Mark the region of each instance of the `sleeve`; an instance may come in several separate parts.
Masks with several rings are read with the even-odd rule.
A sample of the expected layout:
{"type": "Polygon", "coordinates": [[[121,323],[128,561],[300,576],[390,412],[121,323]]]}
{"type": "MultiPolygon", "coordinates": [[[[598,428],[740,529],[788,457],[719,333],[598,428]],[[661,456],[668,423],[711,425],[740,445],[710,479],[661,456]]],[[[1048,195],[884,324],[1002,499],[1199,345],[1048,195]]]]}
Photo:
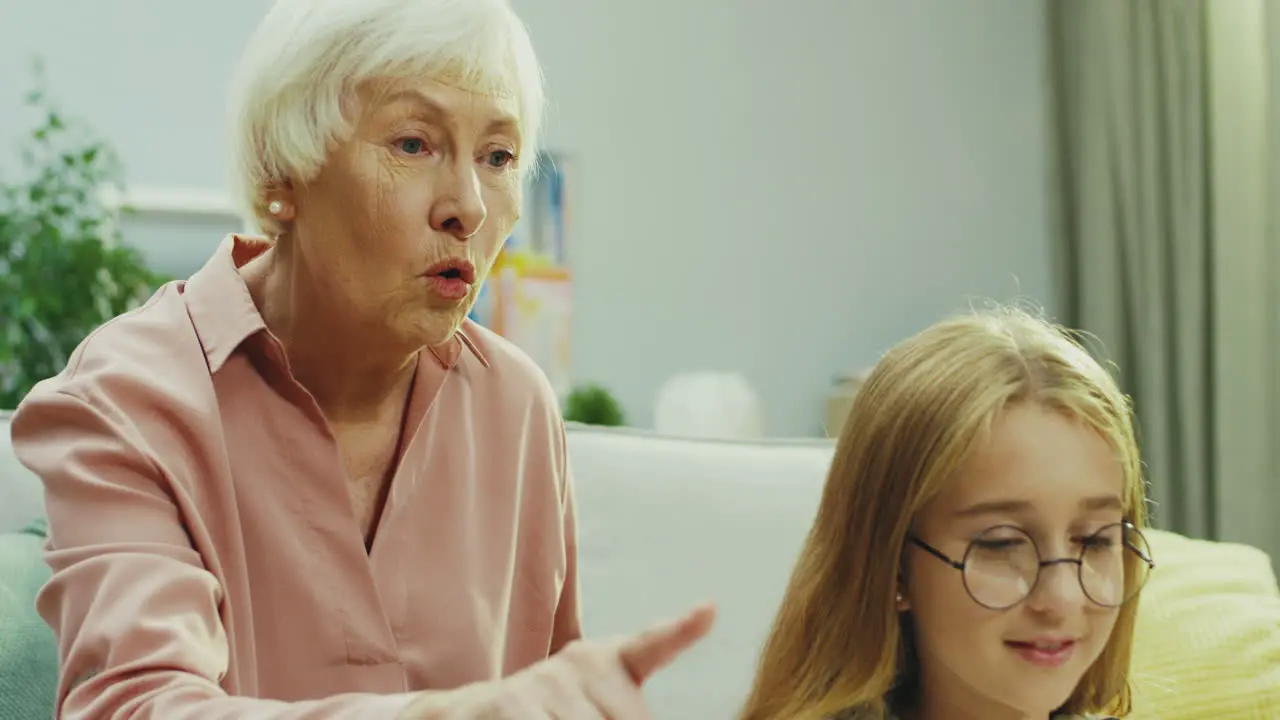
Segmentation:
{"type": "Polygon", "coordinates": [[[125,422],[68,393],[37,388],[23,403],[11,423],[12,442],[19,460],[44,481],[50,532],[47,559],[53,573],[37,599],[37,609],[57,637],[60,668],[55,717],[68,719],[253,720],[371,720],[396,718],[418,695],[352,694],[296,703],[230,696],[218,685],[228,668],[230,650],[219,613],[221,588],[192,546],[157,462],[125,422]]]}
{"type": "Polygon", "coordinates": [[[555,654],[572,642],[582,637],[582,622],[581,617],[575,493],[571,465],[568,459],[564,423],[558,422],[559,463],[562,486],[562,517],[566,559],[566,573],[557,608],[550,651],[555,654]]]}

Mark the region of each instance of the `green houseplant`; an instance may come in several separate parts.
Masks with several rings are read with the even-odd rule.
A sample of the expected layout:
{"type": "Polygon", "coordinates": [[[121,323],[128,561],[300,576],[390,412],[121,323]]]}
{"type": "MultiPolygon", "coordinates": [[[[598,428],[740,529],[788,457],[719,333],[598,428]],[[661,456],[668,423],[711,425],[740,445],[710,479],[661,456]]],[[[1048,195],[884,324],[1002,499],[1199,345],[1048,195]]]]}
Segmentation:
{"type": "Polygon", "coordinates": [[[103,189],[122,189],[122,168],[111,149],[78,124],[67,120],[49,100],[37,76],[37,89],[26,98],[41,120],[23,142],[18,177],[0,176],[0,408],[14,408],[35,383],[62,370],[75,347],[98,325],[145,300],[164,280],[150,271],[138,252],[122,244],[118,221],[122,210],[103,203],[103,189]]]}
{"type": "Polygon", "coordinates": [[[595,384],[583,384],[572,389],[565,401],[564,416],[565,421],[600,426],[620,426],[625,424],[625,416],[620,404],[607,389],[595,384]]]}

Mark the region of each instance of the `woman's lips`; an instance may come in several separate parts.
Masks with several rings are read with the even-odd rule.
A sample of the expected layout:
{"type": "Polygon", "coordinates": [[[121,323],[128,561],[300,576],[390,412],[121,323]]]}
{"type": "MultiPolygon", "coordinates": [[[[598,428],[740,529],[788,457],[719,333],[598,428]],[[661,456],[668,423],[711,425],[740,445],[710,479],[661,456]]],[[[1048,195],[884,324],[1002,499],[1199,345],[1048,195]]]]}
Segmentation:
{"type": "Polygon", "coordinates": [[[475,279],[475,269],[473,263],[461,258],[450,258],[438,262],[429,267],[423,275],[432,291],[438,296],[445,300],[456,301],[466,298],[470,293],[475,279]]]}
{"type": "Polygon", "coordinates": [[[442,275],[430,275],[426,277],[428,285],[434,293],[444,299],[455,301],[463,299],[469,295],[472,284],[459,277],[449,277],[442,275]]]}

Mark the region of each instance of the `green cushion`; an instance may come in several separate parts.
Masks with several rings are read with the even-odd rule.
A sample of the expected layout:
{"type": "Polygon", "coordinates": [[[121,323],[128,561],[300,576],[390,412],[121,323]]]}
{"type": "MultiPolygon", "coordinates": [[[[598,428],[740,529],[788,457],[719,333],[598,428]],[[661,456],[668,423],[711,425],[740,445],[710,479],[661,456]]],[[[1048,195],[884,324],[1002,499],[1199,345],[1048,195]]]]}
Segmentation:
{"type": "Polygon", "coordinates": [[[39,521],[19,532],[0,534],[0,720],[27,720],[52,717],[58,670],[56,640],[51,630],[37,614],[34,605],[35,596],[51,574],[42,556],[47,529],[44,521],[39,521]]]}

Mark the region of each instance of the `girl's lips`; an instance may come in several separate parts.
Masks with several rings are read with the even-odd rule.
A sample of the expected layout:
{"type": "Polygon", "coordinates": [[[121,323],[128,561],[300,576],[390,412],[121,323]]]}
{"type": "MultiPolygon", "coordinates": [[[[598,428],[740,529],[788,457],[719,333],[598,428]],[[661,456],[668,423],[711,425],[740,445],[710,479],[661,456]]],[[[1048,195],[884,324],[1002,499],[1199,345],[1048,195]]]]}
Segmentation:
{"type": "Polygon", "coordinates": [[[1069,660],[1074,651],[1077,643],[1073,640],[1066,641],[1032,642],[1024,642],[1006,641],[1006,645],[1027,662],[1037,667],[1052,668],[1059,667],[1069,660]]]}

